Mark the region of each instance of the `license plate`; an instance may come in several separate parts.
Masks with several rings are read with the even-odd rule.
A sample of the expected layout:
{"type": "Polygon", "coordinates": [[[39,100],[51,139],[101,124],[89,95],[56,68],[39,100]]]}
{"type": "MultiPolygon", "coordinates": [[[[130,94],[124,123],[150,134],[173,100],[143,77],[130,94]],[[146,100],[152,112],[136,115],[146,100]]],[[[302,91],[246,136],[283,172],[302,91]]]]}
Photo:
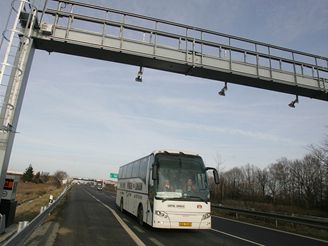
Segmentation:
{"type": "Polygon", "coordinates": [[[186,227],[192,226],[192,222],[179,222],[179,226],[183,226],[185,227],[188,226],[186,227]]]}

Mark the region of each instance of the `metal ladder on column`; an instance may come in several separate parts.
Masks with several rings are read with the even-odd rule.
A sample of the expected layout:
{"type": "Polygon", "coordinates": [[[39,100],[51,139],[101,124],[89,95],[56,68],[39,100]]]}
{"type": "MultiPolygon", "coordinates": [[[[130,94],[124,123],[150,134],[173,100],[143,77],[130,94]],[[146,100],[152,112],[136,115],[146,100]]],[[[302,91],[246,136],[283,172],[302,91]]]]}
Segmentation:
{"type": "Polygon", "coordinates": [[[24,76],[26,68],[26,62],[29,58],[30,50],[32,46],[33,39],[31,38],[32,30],[36,22],[37,10],[31,3],[30,0],[12,0],[11,9],[6,25],[6,29],[3,33],[0,48],[5,50],[3,60],[0,64],[0,121],[0,194],[2,194],[6,174],[9,163],[10,156],[16,130],[18,118],[25,89],[24,76]],[[24,21],[24,27],[20,25],[24,21]]]}
{"type": "Polygon", "coordinates": [[[2,37],[0,45],[0,50],[4,51],[4,55],[3,60],[0,64],[0,107],[1,111],[0,120],[0,131],[15,131],[15,129],[11,129],[12,126],[10,120],[12,117],[11,113],[14,109],[14,105],[10,104],[8,96],[10,96],[9,90],[11,90],[9,83],[11,79],[14,80],[19,79],[23,75],[24,71],[19,63],[15,64],[15,60],[16,56],[20,49],[22,44],[22,40],[30,41],[30,36],[29,38],[30,31],[24,32],[20,27],[19,21],[23,18],[20,16],[22,11],[26,12],[26,8],[29,7],[31,12],[26,20],[31,30],[32,26],[31,23],[35,17],[33,13],[33,7],[29,0],[14,0],[11,4],[11,9],[7,20],[6,27],[5,31],[2,33],[2,37]]]}

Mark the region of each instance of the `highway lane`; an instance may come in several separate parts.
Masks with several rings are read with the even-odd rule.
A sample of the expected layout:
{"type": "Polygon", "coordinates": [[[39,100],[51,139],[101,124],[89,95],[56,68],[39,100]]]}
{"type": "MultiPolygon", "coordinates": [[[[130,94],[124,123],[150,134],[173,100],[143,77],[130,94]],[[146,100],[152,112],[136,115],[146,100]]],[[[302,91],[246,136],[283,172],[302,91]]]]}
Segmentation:
{"type": "Polygon", "coordinates": [[[117,208],[115,202],[115,197],[112,193],[101,192],[91,188],[85,187],[84,189],[89,193],[98,199],[103,203],[109,206],[113,209],[120,215],[123,220],[134,232],[146,245],[155,245],[159,246],[164,245],[225,245],[229,246],[238,245],[258,245],[258,244],[246,241],[242,239],[222,234],[215,231],[209,230],[166,230],[153,228],[147,225],[140,227],[135,218],[127,213],[122,214],[117,208]]]}
{"type": "Polygon", "coordinates": [[[61,213],[58,219],[60,226],[54,245],[116,245],[120,244],[125,245],[135,245],[136,243],[118,221],[115,216],[125,224],[140,241],[138,241],[145,245],[230,245],[327,245],[327,243],[293,235],[233,221],[217,217],[212,217],[212,230],[202,230],[198,231],[190,230],[169,230],[157,229],[146,226],[141,227],[136,221],[135,217],[128,214],[122,214],[117,208],[115,202],[115,194],[98,191],[94,188],[83,185],[73,187],[73,188],[61,213]]]}
{"type": "Polygon", "coordinates": [[[80,186],[73,186],[71,191],[69,193],[63,209],[56,218],[60,225],[54,245],[112,245],[135,245],[135,244],[122,227],[112,215],[109,211],[87,194],[85,192],[80,186]]]}
{"type": "MultiPolygon", "coordinates": [[[[306,246],[311,245],[315,246],[328,245],[327,241],[316,240],[311,238],[302,236],[273,229],[263,227],[240,222],[227,219],[215,216],[212,216],[212,232],[206,231],[188,231],[176,230],[172,233],[168,230],[158,230],[146,227],[141,229],[148,235],[154,233],[156,234],[151,236],[153,237],[166,245],[172,243],[177,233],[179,238],[182,232],[187,234],[182,236],[188,236],[194,238],[188,234],[196,233],[197,236],[196,241],[186,242],[192,245],[202,243],[209,245],[283,245],[295,245],[306,246]],[[232,237],[237,240],[232,241],[232,237]]],[[[92,191],[105,202],[115,207],[115,194],[92,191]]],[[[130,227],[134,228],[135,232],[138,236],[143,237],[142,233],[138,233],[140,229],[133,216],[125,215],[123,216],[127,216],[126,220],[130,227]]]]}
{"type": "Polygon", "coordinates": [[[242,237],[246,239],[255,240],[260,243],[268,246],[272,245],[287,246],[291,245],[306,246],[319,246],[328,245],[328,242],[317,240],[307,237],[277,230],[249,224],[219,217],[212,216],[212,228],[228,233],[232,233],[236,236],[242,237]]]}

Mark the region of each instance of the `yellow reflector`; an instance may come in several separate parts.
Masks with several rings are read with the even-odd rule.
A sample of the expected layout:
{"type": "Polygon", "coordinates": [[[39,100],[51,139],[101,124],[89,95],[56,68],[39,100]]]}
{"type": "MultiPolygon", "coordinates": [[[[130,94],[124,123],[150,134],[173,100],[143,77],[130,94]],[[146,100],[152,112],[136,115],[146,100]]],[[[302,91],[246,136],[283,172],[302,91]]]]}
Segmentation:
{"type": "Polygon", "coordinates": [[[192,222],[179,222],[179,226],[192,226],[192,222]]]}

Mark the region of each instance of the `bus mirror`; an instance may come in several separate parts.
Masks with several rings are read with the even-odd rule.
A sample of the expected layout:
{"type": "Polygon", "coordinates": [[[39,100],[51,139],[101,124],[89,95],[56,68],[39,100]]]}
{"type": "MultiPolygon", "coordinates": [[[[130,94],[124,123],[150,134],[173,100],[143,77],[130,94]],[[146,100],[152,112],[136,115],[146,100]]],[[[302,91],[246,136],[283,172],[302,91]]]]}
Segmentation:
{"type": "Polygon", "coordinates": [[[215,184],[219,184],[219,177],[218,173],[216,169],[214,169],[213,172],[215,184]]]}
{"type": "Polygon", "coordinates": [[[214,180],[215,184],[219,184],[219,176],[217,170],[214,168],[208,167],[207,166],[206,171],[210,170],[214,170],[213,171],[214,180]]]}
{"type": "Polygon", "coordinates": [[[158,177],[158,169],[157,171],[158,167],[155,163],[155,165],[153,165],[152,172],[152,178],[153,180],[157,180],[158,179],[157,175],[158,177]]]}

